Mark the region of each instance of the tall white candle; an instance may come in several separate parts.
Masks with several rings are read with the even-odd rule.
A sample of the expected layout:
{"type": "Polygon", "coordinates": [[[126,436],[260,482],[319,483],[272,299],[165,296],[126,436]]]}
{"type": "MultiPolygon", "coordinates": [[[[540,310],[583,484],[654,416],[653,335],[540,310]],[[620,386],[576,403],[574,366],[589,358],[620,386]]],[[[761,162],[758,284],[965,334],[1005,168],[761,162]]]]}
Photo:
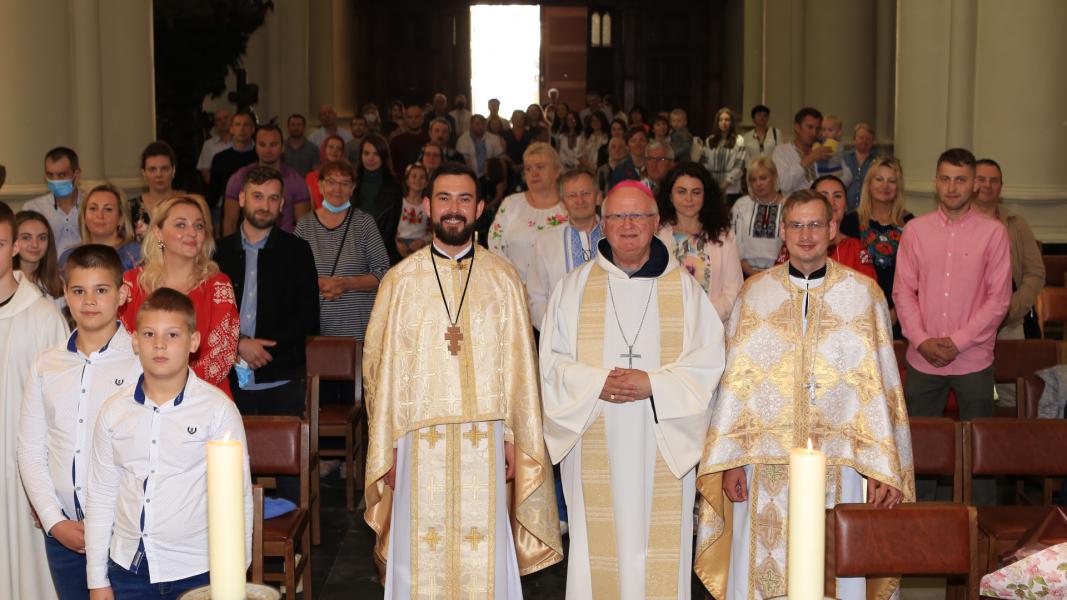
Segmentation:
{"type": "Polygon", "coordinates": [[[824,577],[826,477],[826,457],[822,452],[813,449],[809,438],[808,448],[793,449],[790,454],[788,524],[787,577],[787,592],[790,600],[824,600],[824,577]]]}
{"type": "Polygon", "coordinates": [[[226,438],[220,441],[209,441],[207,451],[209,558],[211,600],[242,600],[246,598],[245,523],[243,481],[244,449],[239,441],[230,441],[228,432],[226,438]]]}

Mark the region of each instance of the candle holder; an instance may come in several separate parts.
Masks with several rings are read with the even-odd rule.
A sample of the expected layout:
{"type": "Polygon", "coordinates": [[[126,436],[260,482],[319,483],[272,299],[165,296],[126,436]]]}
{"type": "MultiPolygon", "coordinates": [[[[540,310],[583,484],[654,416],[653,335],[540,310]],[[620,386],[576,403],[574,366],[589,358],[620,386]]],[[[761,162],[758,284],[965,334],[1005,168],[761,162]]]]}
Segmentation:
{"type": "MultiPolygon", "coordinates": [[[[246,583],[246,600],[281,600],[281,594],[277,589],[264,585],[252,583],[246,583]]],[[[210,586],[204,586],[186,592],[179,597],[179,600],[211,600],[210,590],[210,586]]]]}

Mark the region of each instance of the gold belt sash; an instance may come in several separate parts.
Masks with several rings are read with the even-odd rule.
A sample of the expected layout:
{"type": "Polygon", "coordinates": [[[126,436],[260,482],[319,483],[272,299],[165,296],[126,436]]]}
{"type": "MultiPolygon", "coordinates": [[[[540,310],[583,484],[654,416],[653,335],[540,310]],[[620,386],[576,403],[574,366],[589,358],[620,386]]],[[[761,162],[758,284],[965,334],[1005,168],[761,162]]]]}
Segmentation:
{"type": "MultiPolygon", "coordinates": [[[[606,425],[601,414],[581,437],[581,469],[592,584],[594,598],[615,600],[620,597],[619,573],[606,425]]],[[[650,599],[661,598],[677,598],[681,529],[682,481],[674,476],[658,451],[653,481],[653,497],[645,569],[645,597],[650,599]]],[[[594,263],[584,289],[579,316],[577,336],[577,357],[580,362],[603,367],[603,352],[608,273],[598,265],[594,263]]],[[[657,294],[661,363],[673,362],[681,355],[683,340],[682,274],[680,270],[657,280],[657,294]]]]}

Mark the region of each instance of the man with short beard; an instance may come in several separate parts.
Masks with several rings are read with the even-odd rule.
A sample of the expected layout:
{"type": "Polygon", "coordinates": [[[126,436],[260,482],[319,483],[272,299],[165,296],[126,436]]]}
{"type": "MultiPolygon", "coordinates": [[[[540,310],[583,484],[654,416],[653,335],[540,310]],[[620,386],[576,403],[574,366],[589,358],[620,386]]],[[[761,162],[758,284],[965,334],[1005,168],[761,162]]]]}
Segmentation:
{"type": "Polygon", "coordinates": [[[433,244],[418,250],[384,274],[365,335],[363,371],[369,435],[366,478],[366,521],[378,535],[374,556],[384,572],[387,598],[421,597],[425,590],[436,589],[452,597],[463,593],[500,598],[521,598],[520,573],[528,574],[561,561],[562,549],[551,468],[544,443],[532,332],[522,285],[513,267],[504,259],[473,243],[473,230],[485,204],[478,200],[476,177],[467,165],[446,162],[437,168],[422,203],[433,224],[433,244]]]}
{"type": "Polygon", "coordinates": [[[286,232],[292,232],[297,222],[310,211],[311,205],[310,196],[303,177],[296,171],[282,162],[283,147],[281,129],[275,124],[266,124],[258,127],[253,137],[256,161],[237,170],[229,179],[226,185],[222,235],[227,237],[236,231],[241,214],[238,197],[243,187],[248,172],[258,166],[271,168],[279,172],[284,182],[284,200],[277,225],[286,232]]]}
{"type": "MultiPolygon", "coordinates": [[[[314,260],[308,243],[276,226],[285,202],[283,175],[272,167],[257,166],[246,172],[239,196],[239,205],[244,218],[237,232],[220,240],[215,260],[232,282],[240,315],[239,363],[231,373],[231,386],[238,409],[244,415],[302,415],[304,406],[305,372],[305,337],[318,334],[319,325],[318,287],[314,260]],[[270,301],[258,303],[259,295],[270,301]]],[[[297,480],[293,499],[299,501],[299,484],[297,480]]]]}

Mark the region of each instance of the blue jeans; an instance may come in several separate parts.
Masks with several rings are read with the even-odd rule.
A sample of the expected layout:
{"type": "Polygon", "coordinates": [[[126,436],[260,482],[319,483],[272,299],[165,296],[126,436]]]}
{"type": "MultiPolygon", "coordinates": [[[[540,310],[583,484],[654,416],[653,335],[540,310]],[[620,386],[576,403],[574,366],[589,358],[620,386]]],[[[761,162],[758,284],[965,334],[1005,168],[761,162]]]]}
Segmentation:
{"type": "Polygon", "coordinates": [[[56,539],[45,534],[45,550],[51,576],[58,596],[60,600],[87,600],[89,596],[86,575],[86,556],[71,550],[64,546],[56,539]]]}
{"type": "Polygon", "coordinates": [[[184,592],[210,584],[208,572],[175,581],[154,583],[150,583],[150,573],[147,559],[143,559],[137,573],[132,572],[108,559],[108,576],[116,600],[176,600],[184,592]]]}

